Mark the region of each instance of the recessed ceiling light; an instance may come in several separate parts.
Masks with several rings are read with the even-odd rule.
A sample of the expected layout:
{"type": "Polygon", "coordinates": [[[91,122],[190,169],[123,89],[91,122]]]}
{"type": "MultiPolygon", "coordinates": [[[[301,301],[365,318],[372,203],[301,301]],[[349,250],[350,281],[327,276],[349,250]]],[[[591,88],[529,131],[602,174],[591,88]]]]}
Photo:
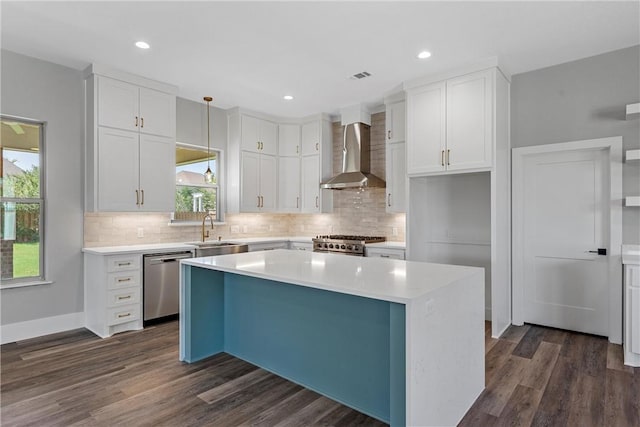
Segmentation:
{"type": "Polygon", "coordinates": [[[290,95],[287,95],[283,96],[283,99],[286,100],[293,100],[294,98],[294,97],[290,95]]]}
{"type": "Polygon", "coordinates": [[[427,51],[422,51],[416,56],[420,59],[425,59],[430,57],[431,55],[431,53],[427,51]]]}
{"type": "Polygon", "coordinates": [[[139,48],[144,49],[149,49],[150,47],[151,46],[147,43],[143,41],[139,41],[134,44],[139,48]]]}

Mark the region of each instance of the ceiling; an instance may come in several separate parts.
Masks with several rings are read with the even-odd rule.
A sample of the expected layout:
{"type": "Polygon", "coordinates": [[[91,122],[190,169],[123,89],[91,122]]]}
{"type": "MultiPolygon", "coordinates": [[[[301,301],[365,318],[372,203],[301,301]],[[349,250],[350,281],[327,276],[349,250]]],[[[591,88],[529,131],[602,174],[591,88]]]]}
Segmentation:
{"type": "Polygon", "coordinates": [[[343,107],[361,103],[371,107],[381,104],[383,97],[397,91],[403,81],[466,65],[485,58],[497,56],[508,73],[516,74],[640,44],[640,2],[582,1],[558,2],[517,1],[503,2],[210,2],[93,2],[60,2],[2,1],[0,5],[2,48],[78,69],[97,63],[178,86],[180,97],[200,101],[206,94],[214,97],[213,105],[223,108],[238,106],[282,116],[300,117],[321,112],[335,114],[343,107]],[[138,40],[148,41],[152,48],[143,51],[133,45],[138,40]],[[363,70],[373,75],[362,80],[348,78],[363,70]],[[422,50],[431,51],[432,58],[420,60],[415,56],[422,50]],[[294,95],[293,101],[282,100],[285,94],[294,95]]]}

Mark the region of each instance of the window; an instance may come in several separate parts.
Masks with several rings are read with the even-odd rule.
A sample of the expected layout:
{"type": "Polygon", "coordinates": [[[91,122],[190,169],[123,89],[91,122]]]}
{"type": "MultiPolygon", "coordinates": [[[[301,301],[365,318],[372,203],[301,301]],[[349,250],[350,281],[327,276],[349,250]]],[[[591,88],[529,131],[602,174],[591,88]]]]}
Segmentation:
{"type": "Polygon", "coordinates": [[[176,163],[175,210],[172,223],[201,221],[206,213],[210,213],[216,221],[221,221],[221,214],[219,206],[220,195],[218,175],[220,152],[211,150],[209,157],[206,148],[182,144],[176,144],[176,163]],[[214,175],[213,184],[205,183],[204,174],[207,168],[207,159],[214,175]]]}
{"type": "Polygon", "coordinates": [[[0,188],[1,188],[1,247],[2,251],[1,270],[2,283],[31,282],[44,280],[44,272],[43,217],[44,211],[43,176],[42,165],[44,164],[42,151],[43,139],[43,124],[5,117],[0,117],[1,130],[0,149],[2,157],[0,188]]]}

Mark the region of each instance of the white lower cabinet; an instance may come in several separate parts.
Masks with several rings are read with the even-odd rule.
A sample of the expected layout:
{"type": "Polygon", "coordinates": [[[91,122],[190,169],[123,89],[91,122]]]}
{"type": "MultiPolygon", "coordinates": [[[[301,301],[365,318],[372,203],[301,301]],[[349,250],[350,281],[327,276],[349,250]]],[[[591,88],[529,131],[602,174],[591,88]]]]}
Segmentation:
{"type": "Polygon", "coordinates": [[[624,363],[629,366],[640,367],[640,265],[636,264],[625,264],[624,269],[625,304],[624,325],[624,363]]]}
{"type": "Polygon", "coordinates": [[[142,279],[141,254],[121,255],[100,255],[84,253],[84,289],[85,327],[103,339],[119,332],[142,329],[142,279]]]}
{"type": "Polygon", "coordinates": [[[376,257],[403,260],[405,259],[405,249],[399,248],[385,248],[371,247],[365,245],[365,257],[376,257]]]}

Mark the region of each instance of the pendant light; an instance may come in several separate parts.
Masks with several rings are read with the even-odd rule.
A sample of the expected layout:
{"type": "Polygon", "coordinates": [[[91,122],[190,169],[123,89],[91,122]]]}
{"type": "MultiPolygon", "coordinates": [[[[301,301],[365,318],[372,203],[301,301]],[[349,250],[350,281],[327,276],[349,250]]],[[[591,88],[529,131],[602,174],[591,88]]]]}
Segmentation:
{"type": "Polygon", "coordinates": [[[204,174],[204,179],[206,183],[213,183],[213,174],[210,168],[210,103],[213,99],[212,97],[206,96],[202,99],[207,102],[207,169],[204,174]]]}

